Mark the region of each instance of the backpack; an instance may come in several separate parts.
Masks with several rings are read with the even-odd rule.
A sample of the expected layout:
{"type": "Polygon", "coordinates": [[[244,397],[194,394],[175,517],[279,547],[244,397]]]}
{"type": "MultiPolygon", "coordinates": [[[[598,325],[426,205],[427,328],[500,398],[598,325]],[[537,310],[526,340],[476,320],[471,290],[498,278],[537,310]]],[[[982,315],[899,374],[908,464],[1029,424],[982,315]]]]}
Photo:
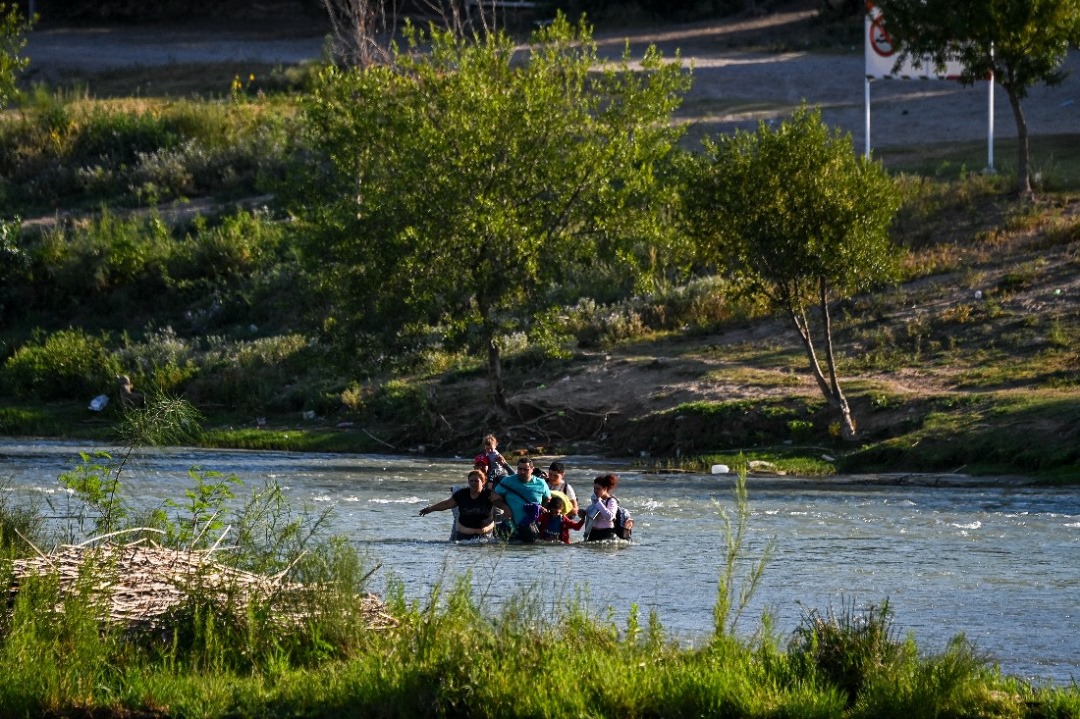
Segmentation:
{"type": "Polygon", "coordinates": [[[530,502],[527,496],[511,482],[506,482],[503,486],[512,491],[525,502],[523,509],[524,519],[516,525],[516,535],[519,540],[526,543],[531,543],[542,537],[542,530],[539,521],[543,509],[540,504],[530,502]]]}
{"type": "Polygon", "coordinates": [[[613,523],[616,536],[623,540],[630,541],[633,529],[627,526],[631,518],[630,513],[619,504],[613,523]]]}

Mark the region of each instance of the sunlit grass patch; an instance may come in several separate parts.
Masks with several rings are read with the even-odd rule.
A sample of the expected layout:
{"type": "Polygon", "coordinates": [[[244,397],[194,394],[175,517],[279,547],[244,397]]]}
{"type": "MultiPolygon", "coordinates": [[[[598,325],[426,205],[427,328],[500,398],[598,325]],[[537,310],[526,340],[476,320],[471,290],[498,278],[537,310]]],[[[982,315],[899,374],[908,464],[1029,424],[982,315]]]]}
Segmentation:
{"type": "Polygon", "coordinates": [[[673,460],[657,460],[646,466],[652,471],[661,472],[673,470],[688,471],[710,474],[713,467],[717,465],[726,466],[731,474],[744,470],[751,473],[778,474],[796,477],[828,477],[837,473],[836,463],[829,453],[834,450],[820,447],[792,445],[762,448],[750,451],[730,453],[712,453],[673,460]]]}
{"type": "Polygon", "coordinates": [[[304,428],[288,429],[221,428],[205,430],[199,441],[199,446],[211,448],[232,448],[254,450],[335,452],[365,452],[386,451],[387,446],[357,430],[309,429],[304,428]]]}
{"type": "Polygon", "coordinates": [[[95,72],[70,72],[58,83],[57,88],[81,93],[101,99],[118,98],[198,98],[209,100],[228,97],[232,94],[235,80],[239,79],[244,94],[254,96],[260,93],[276,94],[296,91],[305,86],[314,70],[315,64],[287,65],[268,63],[236,61],[215,63],[172,63],[162,66],[128,66],[95,72]]]}
{"type": "MultiPolygon", "coordinates": [[[[905,172],[947,180],[965,179],[974,174],[982,174],[988,164],[986,141],[964,141],[958,142],[875,148],[875,155],[890,171],[905,172]]],[[[1044,191],[1074,191],[1080,187],[1080,136],[1073,134],[1035,135],[1030,137],[1030,145],[1033,185],[1044,191]]],[[[1018,150],[1017,140],[1013,137],[995,139],[994,152],[996,176],[1004,180],[1015,175],[1018,150]]]]}
{"type": "Polygon", "coordinates": [[[1018,349],[1037,348],[1036,353],[1017,356],[1014,352],[1000,351],[995,353],[983,352],[965,368],[956,373],[954,380],[957,387],[970,390],[997,388],[1010,388],[1026,386],[1036,389],[1049,389],[1075,387],[1080,383],[1080,370],[1077,366],[1076,353],[1058,346],[1052,346],[1046,334],[1025,333],[1024,338],[1016,340],[1008,336],[1002,338],[1004,344],[1020,344],[1018,349]]]}
{"type": "Polygon", "coordinates": [[[1080,401],[1075,392],[1067,389],[1058,391],[1004,391],[987,394],[948,396],[939,398],[919,426],[901,436],[866,445],[841,459],[840,470],[848,472],[891,470],[901,461],[905,468],[917,471],[947,470],[972,474],[1006,474],[1019,471],[1029,475],[1076,480],[1076,468],[1080,463],[1080,401]],[[1040,442],[1040,438],[1053,432],[1052,441],[1040,442]]]}
{"type": "Polygon", "coordinates": [[[737,365],[708,371],[701,376],[702,381],[713,382],[720,384],[750,385],[765,388],[794,388],[808,386],[808,377],[793,371],[791,367],[778,367],[774,369],[767,369],[737,365]]]}

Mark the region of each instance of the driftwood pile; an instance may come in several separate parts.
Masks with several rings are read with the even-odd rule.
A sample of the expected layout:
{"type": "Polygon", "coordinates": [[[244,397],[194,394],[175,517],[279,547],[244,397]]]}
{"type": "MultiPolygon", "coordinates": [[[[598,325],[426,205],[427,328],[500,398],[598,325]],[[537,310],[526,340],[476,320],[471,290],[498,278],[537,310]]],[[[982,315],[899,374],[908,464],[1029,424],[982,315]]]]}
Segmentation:
{"type": "MultiPolygon", "coordinates": [[[[291,567],[272,577],[242,570],[215,561],[210,557],[214,550],[180,550],[162,547],[146,538],[126,544],[105,542],[99,537],[79,545],[64,545],[48,554],[38,551],[37,557],[14,560],[11,593],[17,592],[21,582],[30,577],[56,576],[61,596],[87,591],[100,603],[103,621],[135,629],[157,630],[166,623],[169,614],[196,596],[221,609],[242,608],[253,602],[272,606],[275,620],[284,625],[296,625],[312,615],[312,604],[304,600],[316,591],[317,587],[284,581],[291,567]]],[[[358,612],[357,621],[362,621],[372,630],[396,626],[397,620],[386,612],[381,600],[372,594],[357,596],[358,612]]]]}

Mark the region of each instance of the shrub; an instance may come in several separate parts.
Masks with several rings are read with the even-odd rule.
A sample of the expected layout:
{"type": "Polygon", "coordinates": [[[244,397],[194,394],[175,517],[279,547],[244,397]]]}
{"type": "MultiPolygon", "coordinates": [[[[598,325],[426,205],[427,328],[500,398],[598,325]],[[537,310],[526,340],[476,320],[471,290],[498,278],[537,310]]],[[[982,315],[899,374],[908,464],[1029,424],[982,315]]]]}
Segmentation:
{"type": "Polygon", "coordinates": [[[877,673],[868,684],[851,713],[852,718],[881,719],[919,717],[1009,717],[1022,716],[1020,697],[1012,693],[991,690],[995,677],[986,657],[982,655],[961,635],[951,640],[943,654],[918,661],[907,662],[886,672],[877,673]]]}
{"type": "Polygon", "coordinates": [[[174,198],[219,192],[251,194],[256,188],[259,173],[280,173],[290,119],[251,104],[181,100],[98,101],[72,92],[54,92],[40,87],[32,93],[21,114],[0,123],[0,177],[4,177],[8,204],[25,213],[56,207],[83,207],[105,201],[122,206],[147,205],[174,198]]]}
{"type": "Polygon", "coordinates": [[[887,601],[878,606],[870,604],[863,614],[857,614],[853,603],[847,604],[838,616],[831,609],[823,616],[816,610],[805,611],[801,624],[793,634],[790,651],[793,660],[815,675],[835,686],[847,695],[849,706],[854,705],[859,694],[873,677],[909,655],[908,645],[897,641],[892,628],[892,613],[887,601]]]}
{"type": "Polygon", "coordinates": [[[43,338],[39,331],[32,340],[20,348],[5,362],[2,373],[5,387],[14,397],[33,397],[46,400],[88,398],[114,388],[120,367],[116,359],[107,349],[107,336],[94,337],[79,329],[67,329],[43,338]]]}
{"type": "Polygon", "coordinates": [[[134,342],[125,336],[124,346],[116,353],[125,370],[135,381],[136,386],[147,382],[160,392],[173,392],[199,373],[195,362],[197,351],[197,343],[180,338],[170,325],[160,329],[146,327],[142,342],[134,342]]]}
{"type": "MultiPolygon", "coordinates": [[[[20,241],[20,222],[18,218],[7,220],[0,218],[0,322],[11,309],[23,302],[20,289],[28,286],[27,270],[30,266],[30,259],[20,241]]],[[[0,202],[4,198],[0,192],[0,202]]]]}
{"type": "Polygon", "coordinates": [[[125,294],[152,299],[160,298],[167,285],[167,262],[173,246],[171,230],[160,217],[124,217],[104,210],[95,219],[82,226],[60,224],[47,231],[30,248],[36,282],[31,297],[35,298],[35,308],[66,313],[76,312],[102,317],[114,308],[125,315],[132,311],[125,294]]]}

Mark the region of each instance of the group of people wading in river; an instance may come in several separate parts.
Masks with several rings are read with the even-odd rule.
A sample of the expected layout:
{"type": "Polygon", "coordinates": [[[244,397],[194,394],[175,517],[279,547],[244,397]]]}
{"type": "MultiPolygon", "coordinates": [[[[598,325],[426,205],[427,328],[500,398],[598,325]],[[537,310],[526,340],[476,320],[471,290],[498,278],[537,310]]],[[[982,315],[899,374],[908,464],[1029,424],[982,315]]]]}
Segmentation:
{"type": "Polygon", "coordinates": [[[457,508],[453,538],[460,540],[496,537],[523,542],[546,541],[570,543],[570,531],[586,528],[585,541],[603,541],[619,537],[629,539],[633,521],[624,511],[620,513],[618,500],[613,494],[619,478],[613,473],[597,476],[593,483],[593,495],[588,506],[582,510],[573,489],[565,480],[566,467],[559,461],[552,462],[547,472],[535,467],[531,459],[524,456],[518,459],[515,472],[498,451],[496,438],[490,434],[484,437],[484,452],[474,459],[474,468],[468,473],[468,487],[454,491],[449,498],[421,509],[420,515],[457,508]]]}

